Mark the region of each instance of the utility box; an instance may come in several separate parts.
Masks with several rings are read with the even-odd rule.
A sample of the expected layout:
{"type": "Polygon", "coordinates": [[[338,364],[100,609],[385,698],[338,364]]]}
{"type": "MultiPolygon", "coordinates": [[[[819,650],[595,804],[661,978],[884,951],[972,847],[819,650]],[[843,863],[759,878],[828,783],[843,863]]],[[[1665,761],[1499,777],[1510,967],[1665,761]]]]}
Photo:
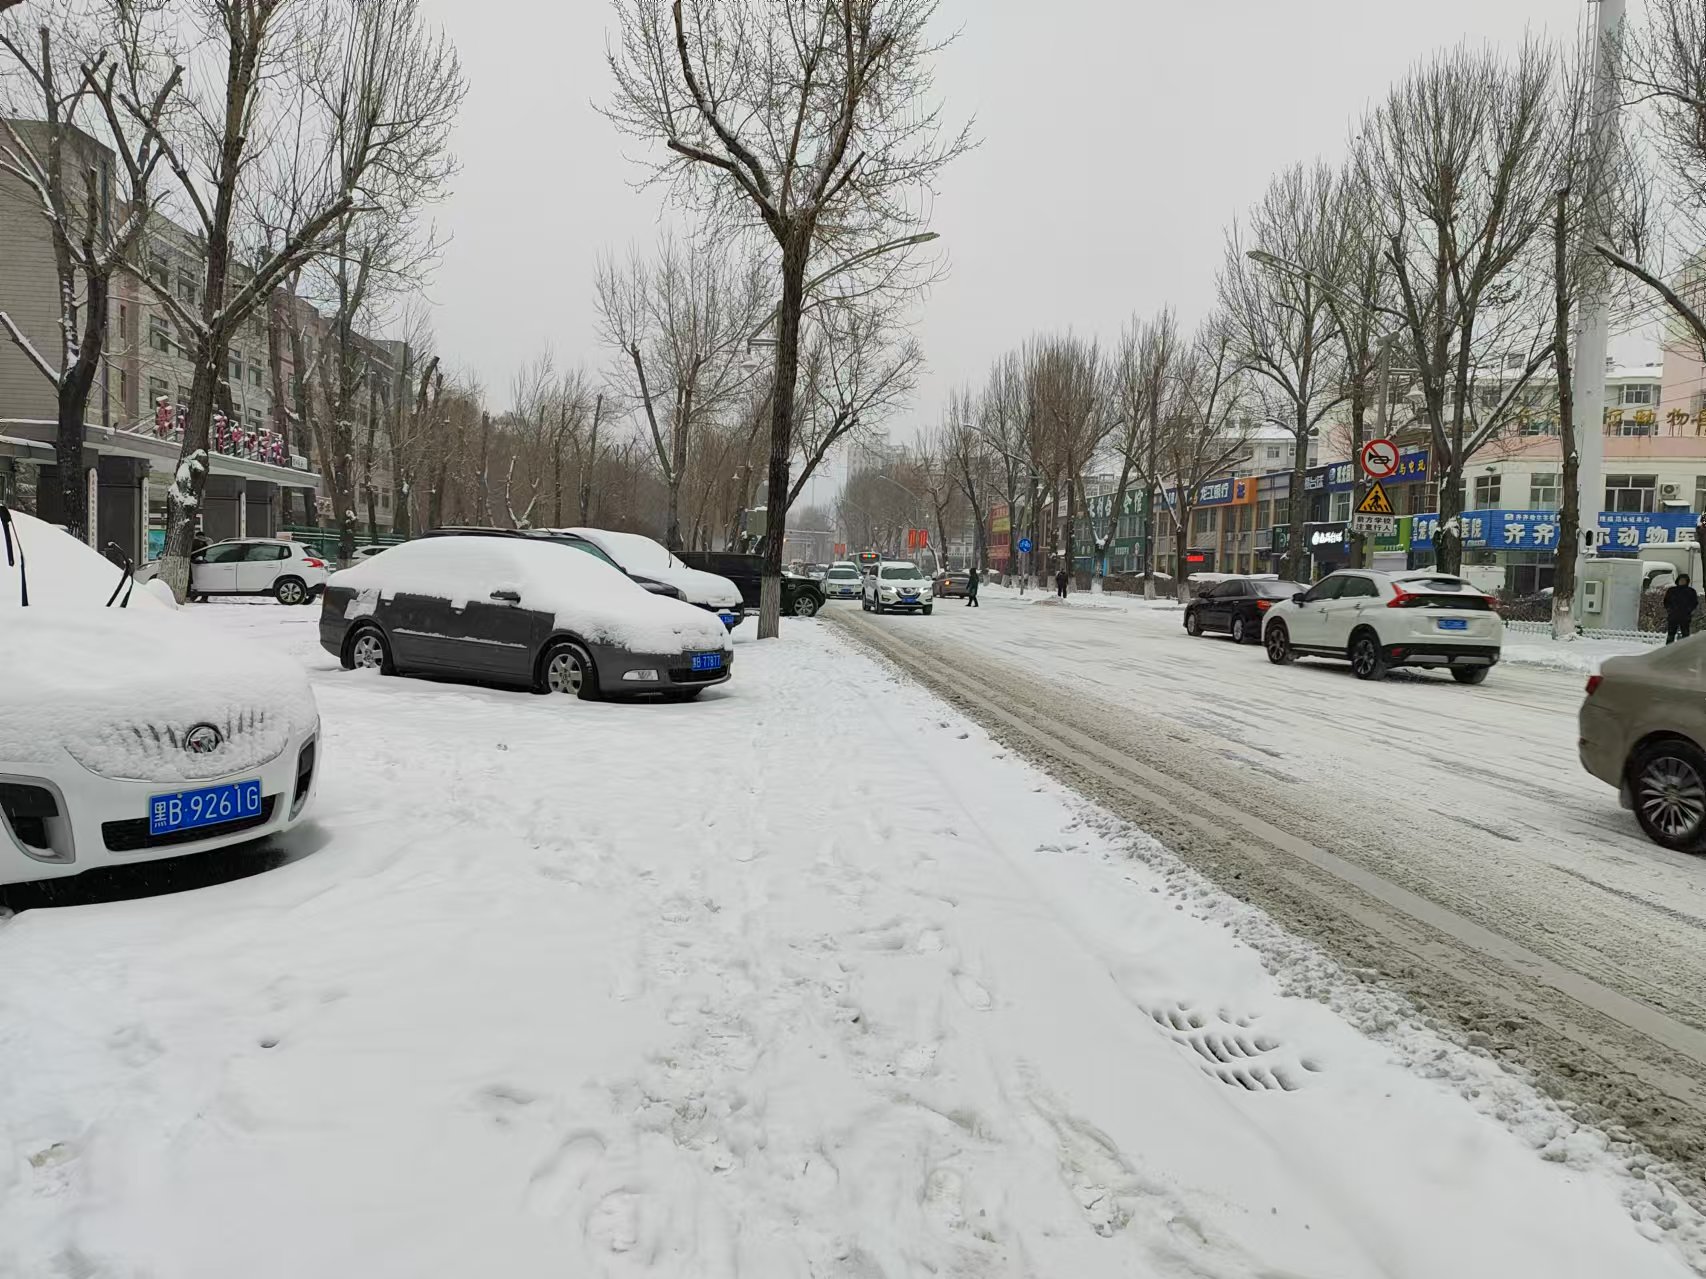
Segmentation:
{"type": "Polygon", "coordinates": [[[1609,557],[1588,557],[1581,560],[1576,599],[1577,618],[1584,627],[1597,629],[1638,630],[1641,596],[1646,572],[1651,566],[1637,559],[1609,557]]]}

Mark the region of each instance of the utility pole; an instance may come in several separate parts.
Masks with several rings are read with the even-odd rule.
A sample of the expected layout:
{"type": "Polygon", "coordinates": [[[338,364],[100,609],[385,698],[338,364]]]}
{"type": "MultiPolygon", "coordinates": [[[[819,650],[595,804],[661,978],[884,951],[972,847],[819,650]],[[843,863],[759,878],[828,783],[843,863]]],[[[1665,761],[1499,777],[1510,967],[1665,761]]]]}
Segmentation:
{"type": "Polygon", "coordinates": [[[1602,547],[1604,535],[1599,519],[1604,497],[1604,427],[1606,368],[1611,300],[1608,292],[1607,265],[1590,249],[1603,239],[1606,221],[1606,169],[1618,125],[1620,97],[1615,51],[1625,12],[1625,0],[1599,0],[1594,73],[1592,84],[1593,170],[1586,185],[1589,193],[1578,262],[1584,276],[1575,352],[1574,423],[1578,458],[1576,502],[1581,526],[1580,552],[1592,553],[1602,547]]]}
{"type": "MultiPolygon", "coordinates": [[[[1391,351],[1398,334],[1395,330],[1377,339],[1375,439],[1388,438],[1391,351]]],[[[1366,478],[1362,466],[1363,437],[1359,421],[1353,421],[1351,449],[1352,459],[1352,517],[1366,494],[1366,478]]],[[[1353,533],[1351,540],[1352,550],[1351,567],[1369,568],[1368,534],[1353,533]]]]}

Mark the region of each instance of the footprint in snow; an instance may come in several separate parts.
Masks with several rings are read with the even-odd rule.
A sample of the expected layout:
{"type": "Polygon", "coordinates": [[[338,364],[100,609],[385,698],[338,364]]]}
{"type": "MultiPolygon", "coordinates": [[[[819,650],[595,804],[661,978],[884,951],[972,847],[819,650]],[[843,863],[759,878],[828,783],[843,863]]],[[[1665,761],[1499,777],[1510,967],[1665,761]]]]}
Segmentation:
{"type": "Polygon", "coordinates": [[[568,1135],[557,1148],[532,1174],[527,1194],[527,1203],[530,1211],[540,1217],[555,1217],[562,1213],[574,1195],[584,1184],[588,1174],[605,1153],[605,1143],[599,1135],[590,1131],[580,1131],[568,1135]]]}
{"type": "Polygon", "coordinates": [[[992,1004],[992,996],[983,984],[966,972],[958,972],[954,974],[956,989],[968,1007],[976,1011],[988,1011],[992,1004]]]}

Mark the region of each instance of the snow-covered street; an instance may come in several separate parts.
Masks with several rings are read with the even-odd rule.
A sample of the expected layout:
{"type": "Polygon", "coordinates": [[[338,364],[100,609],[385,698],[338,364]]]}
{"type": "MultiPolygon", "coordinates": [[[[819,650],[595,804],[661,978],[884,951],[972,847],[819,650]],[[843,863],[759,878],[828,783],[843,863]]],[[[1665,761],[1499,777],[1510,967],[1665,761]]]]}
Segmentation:
{"type": "MultiPolygon", "coordinates": [[[[210,856],[194,890],[147,897],[175,868],[7,895],[18,914],[0,924],[0,1275],[281,1279],[309,1276],[1074,1276],[1680,1276],[1703,1257],[1698,1219],[1626,1144],[1577,1125],[1483,1052],[1454,1047],[1410,1019],[1400,997],[1349,975],[1251,909],[1210,889],[1152,841],[1070,793],[824,623],[789,623],[779,645],[738,637],[735,680],[691,706],[604,705],[340,670],[315,642],[317,610],[234,604],[195,610],[226,644],[282,647],[312,671],[326,755],[314,818],[273,847],[210,856]]],[[[1241,762],[1354,798],[1377,782],[1382,753],[1341,760],[1351,729],[1326,725],[1313,761],[1277,745],[1288,710],[1257,653],[1136,645],[1114,670],[1105,615],[991,601],[977,613],[891,620],[1120,698],[1142,686],[1132,663],[1161,660],[1142,701],[1186,730],[1246,733],[1241,762]],[[1226,659],[1251,663],[1251,679],[1211,691],[1226,659]]],[[[1538,733],[1558,710],[1517,694],[1539,675],[1510,668],[1480,691],[1393,682],[1410,795],[1456,758],[1463,776],[1433,807],[1464,806],[1450,852],[1479,851],[1480,786],[1507,796],[1511,856],[1531,850],[1524,824],[1553,771],[1538,733]],[[1501,787],[1466,768],[1492,736],[1469,702],[1499,708],[1529,748],[1501,787]],[[1460,736],[1438,741],[1438,716],[1454,717],[1460,736]]],[[[1581,781],[1556,856],[1560,875],[1591,836],[1684,919],[1686,864],[1623,833],[1614,798],[1581,781]]],[[[1339,672],[1300,667],[1298,687],[1353,687],[1339,672]]],[[[1672,955],[1662,967],[1681,988],[1695,971],[1672,955]]]]}

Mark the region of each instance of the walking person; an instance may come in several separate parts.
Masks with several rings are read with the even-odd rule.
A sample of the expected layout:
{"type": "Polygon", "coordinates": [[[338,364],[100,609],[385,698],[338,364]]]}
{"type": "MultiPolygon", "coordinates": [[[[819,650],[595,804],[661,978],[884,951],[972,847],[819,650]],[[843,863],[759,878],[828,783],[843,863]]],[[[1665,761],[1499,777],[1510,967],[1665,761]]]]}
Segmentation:
{"type": "Polygon", "coordinates": [[[1679,574],[1674,585],[1665,591],[1662,599],[1667,621],[1667,645],[1690,635],[1693,615],[1699,606],[1699,594],[1693,587],[1687,574],[1679,574]]]}
{"type": "Polygon", "coordinates": [[[1059,598],[1066,599],[1068,594],[1067,587],[1069,578],[1066,570],[1062,568],[1057,571],[1055,579],[1059,598]]]}
{"type": "Polygon", "coordinates": [[[978,567],[974,566],[969,570],[967,582],[967,594],[966,607],[979,608],[978,596],[980,574],[978,567]]]}

